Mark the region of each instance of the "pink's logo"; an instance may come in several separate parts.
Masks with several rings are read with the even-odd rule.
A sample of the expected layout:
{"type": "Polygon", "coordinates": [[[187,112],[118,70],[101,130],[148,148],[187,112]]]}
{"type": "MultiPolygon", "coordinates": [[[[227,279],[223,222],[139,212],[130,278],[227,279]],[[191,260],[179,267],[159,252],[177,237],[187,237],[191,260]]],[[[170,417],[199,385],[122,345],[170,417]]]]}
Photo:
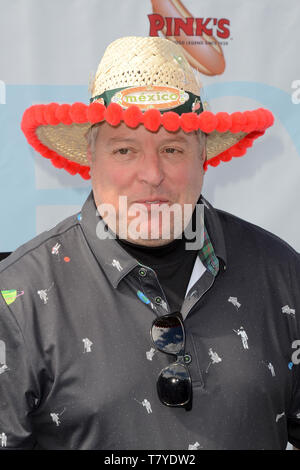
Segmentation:
{"type": "Polygon", "coordinates": [[[223,74],[225,67],[225,61],[222,49],[220,45],[220,39],[228,39],[230,35],[230,20],[225,18],[194,18],[185,7],[180,0],[151,0],[152,3],[153,13],[148,15],[150,26],[149,36],[158,36],[160,32],[167,38],[178,43],[184,48],[187,59],[192,66],[204,74],[209,75],[223,74]],[[216,35],[218,39],[213,36],[216,35]]]}

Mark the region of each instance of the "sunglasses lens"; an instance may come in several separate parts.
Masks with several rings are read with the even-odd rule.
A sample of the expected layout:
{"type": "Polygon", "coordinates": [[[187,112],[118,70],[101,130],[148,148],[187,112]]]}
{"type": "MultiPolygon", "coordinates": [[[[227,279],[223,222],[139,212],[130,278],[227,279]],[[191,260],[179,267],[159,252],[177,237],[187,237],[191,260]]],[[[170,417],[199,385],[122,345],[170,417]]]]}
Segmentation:
{"type": "Polygon", "coordinates": [[[167,353],[174,354],[179,354],[184,346],[184,333],[183,326],[180,319],[176,316],[169,315],[171,316],[164,316],[156,319],[153,324],[151,332],[153,341],[156,347],[162,351],[167,353]]]}
{"type": "Polygon", "coordinates": [[[157,389],[160,400],[165,404],[171,406],[176,406],[183,405],[189,402],[191,395],[191,379],[187,370],[185,366],[178,363],[174,363],[162,370],[159,377],[157,384],[157,389]]]}

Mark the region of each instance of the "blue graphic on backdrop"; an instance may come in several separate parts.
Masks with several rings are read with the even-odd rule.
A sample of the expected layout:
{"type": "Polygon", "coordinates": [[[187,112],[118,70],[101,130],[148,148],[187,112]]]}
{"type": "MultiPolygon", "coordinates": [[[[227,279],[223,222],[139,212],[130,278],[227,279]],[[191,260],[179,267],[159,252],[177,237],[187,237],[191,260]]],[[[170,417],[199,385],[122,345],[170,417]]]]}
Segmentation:
{"type": "MultiPolygon", "coordinates": [[[[2,223],[0,233],[0,252],[12,251],[22,244],[36,236],[36,207],[44,205],[82,205],[89,194],[90,186],[86,188],[44,189],[36,189],[34,151],[28,144],[20,128],[21,119],[25,109],[35,103],[48,103],[52,102],[65,103],[72,103],[78,101],[88,103],[89,99],[87,88],[83,86],[6,86],[6,104],[0,104],[1,145],[0,154],[0,195],[2,223]]],[[[293,104],[291,99],[292,89],[290,94],[279,89],[265,84],[249,82],[230,82],[209,85],[205,88],[206,96],[208,100],[229,96],[239,96],[256,100],[260,107],[266,107],[272,111],[276,119],[280,121],[290,135],[292,141],[300,156],[300,135],[299,131],[300,113],[300,105],[293,104]]],[[[65,170],[56,170],[60,172],[65,170]]]]}
{"type": "MultiPolygon", "coordinates": [[[[82,206],[89,193],[90,188],[72,188],[36,189],[35,166],[36,154],[32,147],[28,144],[20,128],[22,116],[26,108],[33,104],[54,102],[63,103],[72,103],[78,101],[88,103],[88,92],[86,86],[6,86],[6,104],[0,105],[1,144],[0,153],[0,194],[2,221],[0,233],[0,252],[7,252],[12,251],[22,244],[36,236],[36,206],[51,205],[77,205],[82,206]]],[[[49,160],[49,167],[53,167],[49,160]]],[[[56,170],[61,172],[66,170],[56,170]]]]}
{"type": "Polygon", "coordinates": [[[0,81],[0,104],[6,104],[6,87],[5,83],[1,80],[0,81]]]}

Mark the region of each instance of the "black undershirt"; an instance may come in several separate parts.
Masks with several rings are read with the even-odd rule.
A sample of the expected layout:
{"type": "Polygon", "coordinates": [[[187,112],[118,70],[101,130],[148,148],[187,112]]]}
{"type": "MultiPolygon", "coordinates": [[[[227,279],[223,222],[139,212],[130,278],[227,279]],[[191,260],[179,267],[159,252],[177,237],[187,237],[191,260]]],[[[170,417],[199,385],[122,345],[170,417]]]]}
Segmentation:
{"type": "MultiPolygon", "coordinates": [[[[116,240],[124,249],[140,263],[153,269],[156,273],[159,281],[166,295],[171,312],[180,311],[185,295],[186,291],[194,265],[197,256],[198,250],[185,250],[186,241],[190,243],[194,240],[187,240],[183,232],[182,237],[174,240],[166,245],[157,247],[151,247],[135,244],[123,239],[116,238],[116,240]]],[[[193,213],[193,230],[195,230],[195,210],[193,213]]]]}

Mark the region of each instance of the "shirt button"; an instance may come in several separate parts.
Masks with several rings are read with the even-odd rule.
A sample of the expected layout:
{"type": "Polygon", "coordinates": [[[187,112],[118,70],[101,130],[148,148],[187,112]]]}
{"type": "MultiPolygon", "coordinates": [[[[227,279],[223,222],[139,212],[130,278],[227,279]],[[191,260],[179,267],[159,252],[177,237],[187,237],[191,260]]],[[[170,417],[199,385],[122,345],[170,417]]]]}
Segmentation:
{"type": "Polygon", "coordinates": [[[147,272],[145,269],[141,268],[139,270],[139,275],[143,277],[145,277],[147,272]]]}
{"type": "Polygon", "coordinates": [[[155,302],[158,304],[161,304],[162,302],[162,298],[158,296],[155,298],[155,302]]]}
{"type": "Polygon", "coordinates": [[[187,364],[191,363],[192,359],[191,355],[189,354],[185,354],[184,357],[184,363],[187,364]]]}

